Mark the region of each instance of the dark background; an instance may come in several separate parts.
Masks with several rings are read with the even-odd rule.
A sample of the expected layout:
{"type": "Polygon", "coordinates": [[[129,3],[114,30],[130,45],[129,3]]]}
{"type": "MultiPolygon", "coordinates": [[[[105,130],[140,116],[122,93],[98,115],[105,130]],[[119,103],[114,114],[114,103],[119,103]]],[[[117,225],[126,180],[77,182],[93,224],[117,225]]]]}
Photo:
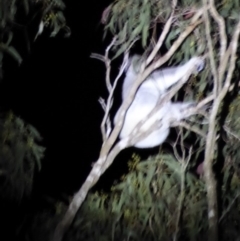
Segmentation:
{"type": "MultiPolygon", "coordinates": [[[[18,116],[38,129],[43,138],[42,145],[46,147],[46,154],[42,164],[42,171],[36,174],[34,192],[55,195],[62,193],[70,194],[79,189],[90,169],[92,163],[97,159],[101,145],[100,124],[103,112],[98,102],[98,98],[106,94],[104,83],[104,66],[100,61],[89,58],[92,52],[103,53],[107,42],[103,40],[103,26],[100,22],[102,12],[112,1],[105,1],[93,0],[84,2],[78,1],[65,1],[66,7],[64,12],[68,25],[71,29],[72,35],[65,39],[61,33],[56,38],[49,38],[49,33],[43,33],[31,46],[30,53],[27,53],[25,41],[21,41],[21,35],[16,43],[16,48],[24,58],[20,68],[12,58],[4,58],[4,78],[0,86],[0,100],[2,110],[12,110],[18,116]]],[[[38,28],[35,24],[35,35],[38,28]]]]}

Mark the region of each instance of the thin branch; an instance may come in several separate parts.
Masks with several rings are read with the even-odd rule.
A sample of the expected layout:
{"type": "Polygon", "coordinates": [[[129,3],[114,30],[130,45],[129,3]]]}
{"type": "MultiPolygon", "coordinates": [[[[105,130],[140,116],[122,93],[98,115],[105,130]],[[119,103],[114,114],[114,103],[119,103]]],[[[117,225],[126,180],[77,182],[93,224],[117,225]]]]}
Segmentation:
{"type": "Polygon", "coordinates": [[[180,128],[180,138],[181,136],[180,140],[180,144],[182,155],[182,160],[185,160],[186,154],[184,144],[183,131],[181,127],[180,128]]]}
{"type": "Polygon", "coordinates": [[[163,30],[154,48],[150,54],[146,61],[146,65],[147,65],[152,62],[152,61],[158,52],[162,45],[166,37],[170,30],[172,24],[173,16],[175,12],[176,4],[177,6],[177,0],[174,0],[172,4],[173,5],[172,8],[173,9],[169,18],[164,26],[163,30]]]}
{"type": "Polygon", "coordinates": [[[100,61],[105,62],[105,60],[104,56],[97,53],[92,53],[90,56],[90,58],[92,58],[100,60],[100,61]]]}
{"type": "Polygon", "coordinates": [[[206,35],[208,48],[209,50],[209,54],[211,70],[213,75],[214,81],[214,92],[213,90],[215,97],[216,97],[220,87],[217,85],[219,85],[218,78],[217,70],[215,61],[214,57],[214,53],[212,41],[211,34],[209,17],[208,10],[207,0],[203,0],[203,5],[205,9],[204,14],[205,31],[206,35]]]}
{"type": "MultiPolygon", "coordinates": [[[[108,115],[106,120],[103,126],[101,124],[101,130],[102,134],[103,140],[104,142],[105,140],[109,135],[111,131],[111,125],[110,116],[108,115]]],[[[104,99],[101,96],[98,100],[98,101],[100,104],[105,113],[106,113],[107,106],[104,99]]]]}
{"type": "Polygon", "coordinates": [[[229,58],[230,56],[230,52],[228,51],[226,51],[227,44],[227,40],[225,24],[224,18],[217,12],[215,5],[214,0],[210,0],[209,5],[210,8],[209,9],[212,16],[217,23],[218,25],[220,36],[220,63],[218,69],[218,75],[219,81],[218,85],[221,87],[224,79],[224,74],[226,70],[228,63],[229,58]]]}
{"type": "Polygon", "coordinates": [[[219,81],[218,85],[221,86],[222,86],[225,71],[228,64],[228,60],[230,55],[229,51],[228,53],[226,52],[227,44],[227,39],[225,23],[224,19],[217,11],[215,5],[214,0],[210,0],[209,3],[209,8],[211,15],[216,22],[217,22],[220,36],[220,63],[218,69],[218,75],[219,81]]]}
{"type": "MultiPolygon", "coordinates": [[[[182,216],[183,204],[185,197],[185,180],[186,170],[189,163],[191,159],[192,153],[192,145],[189,150],[188,158],[187,159],[185,163],[185,158],[183,158],[180,160],[179,160],[181,163],[181,187],[180,196],[180,200],[177,213],[177,217],[176,221],[174,237],[173,240],[176,241],[178,240],[178,236],[180,228],[179,229],[181,217],[182,216]]],[[[181,142],[183,141],[182,139],[181,142]]]]}
{"type": "MultiPolygon", "coordinates": [[[[109,136],[109,135],[111,131],[108,127],[109,126],[108,123],[110,121],[109,114],[110,110],[112,106],[113,100],[113,95],[116,88],[118,82],[123,73],[127,67],[129,59],[129,50],[132,46],[138,39],[137,37],[136,39],[134,39],[124,54],[124,58],[117,76],[114,81],[110,91],[109,94],[107,101],[105,114],[101,123],[101,131],[103,140],[103,144],[104,146],[105,142],[109,136]],[[105,126],[107,122],[107,130],[106,132],[105,126]]],[[[105,66],[108,67],[108,65],[105,66]]],[[[108,71],[107,69],[106,71],[108,71]]]]}
{"type": "Polygon", "coordinates": [[[206,184],[208,199],[208,214],[210,231],[209,235],[209,239],[214,241],[218,240],[218,210],[217,199],[216,186],[216,182],[212,168],[212,164],[214,156],[215,145],[216,137],[216,119],[219,108],[221,103],[223,99],[227,93],[230,86],[231,81],[233,72],[235,68],[236,56],[237,45],[240,31],[240,21],[239,21],[234,32],[232,39],[227,52],[230,52],[230,61],[226,79],[224,84],[217,97],[215,98],[209,120],[209,124],[208,133],[206,141],[205,157],[204,164],[204,173],[206,184]]]}
{"type": "Polygon", "coordinates": [[[106,139],[107,141],[108,133],[107,135],[105,129],[105,125],[109,118],[109,113],[112,106],[113,100],[113,95],[118,82],[118,81],[122,75],[127,66],[128,60],[128,54],[126,54],[125,53],[123,62],[121,66],[118,74],[114,81],[114,83],[110,92],[109,93],[109,94],[106,106],[105,114],[102,121],[101,125],[101,129],[103,138],[103,144],[104,146],[106,139]]]}
{"type": "Polygon", "coordinates": [[[184,128],[193,132],[201,136],[201,137],[206,138],[206,133],[205,133],[198,128],[199,127],[189,125],[189,124],[183,121],[179,122],[178,122],[175,124],[174,122],[173,126],[177,125],[176,126],[184,127],[184,128]]]}
{"type": "Polygon", "coordinates": [[[214,95],[210,95],[198,103],[197,108],[200,109],[207,105],[208,103],[214,100],[214,95]]]}
{"type": "MultiPolygon", "coordinates": [[[[214,19],[218,24],[219,31],[220,35],[220,67],[222,62],[223,61],[227,46],[227,39],[225,26],[225,22],[223,18],[217,11],[215,5],[214,0],[210,0],[209,3],[209,9],[211,14],[214,19]]],[[[220,68],[219,69],[220,71],[220,68]]]]}
{"type": "Polygon", "coordinates": [[[109,93],[111,93],[112,89],[112,86],[110,80],[111,64],[111,60],[109,58],[109,52],[110,50],[114,45],[117,39],[117,37],[115,36],[112,41],[106,49],[105,52],[105,57],[106,73],[106,85],[109,93]]]}
{"type": "Polygon", "coordinates": [[[98,100],[99,103],[104,111],[105,113],[106,109],[106,104],[103,98],[101,96],[98,100]]]}
{"type": "Polygon", "coordinates": [[[178,135],[173,145],[171,145],[173,148],[174,155],[177,161],[178,160],[181,164],[181,160],[180,162],[181,158],[177,150],[176,146],[177,146],[180,135],[180,133],[178,133],[178,135]]]}
{"type": "Polygon", "coordinates": [[[226,132],[231,135],[239,141],[240,141],[240,136],[239,136],[235,133],[230,130],[230,128],[225,125],[223,127],[226,132]]]}
{"type": "Polygon", "coordinates": [[[223,220],[226,215],[231,209],[233,205],[240,195],[240,193],[238,193],[229,205],[225,211],[222,215],[219,220],[219,223],[223,220]]]}

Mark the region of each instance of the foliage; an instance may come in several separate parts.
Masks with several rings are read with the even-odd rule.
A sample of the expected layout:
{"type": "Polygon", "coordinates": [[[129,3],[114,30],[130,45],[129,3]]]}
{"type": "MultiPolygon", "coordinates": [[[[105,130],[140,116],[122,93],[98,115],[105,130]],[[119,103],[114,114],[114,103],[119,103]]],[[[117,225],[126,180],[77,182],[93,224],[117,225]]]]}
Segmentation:
{"type": "Polygon", "coordinates": [[[34,173],[36,169],[39,171],[41,167],[41,161],[44,155],[45,148],[36,143],[41,140],[41,137],[37,130],[32,126],[24,123],[25,122],[11,112],[0,120],[0,189],[0,193],[1,197],[6,199],[13,198],[17,200],[21,200],[25,196],[29,196],[32,190],[33,180],[34,173]]]}
{"type": "MultiPolygon", "coordinates": [[[[150,44],[150,39],[156,40],[156,28],[164,25],[169,17],[172,10],[171,5],[171,1],[147,0],[115,0],[109,7],[109,13],[107,17],[105,28],[105,36],[109,31],[115,36],[117,36],[118,41],[114,49],[117,52],[116,57],[129,48],[136,39],[141,39],[142,46],[144,49],[148,48],[152,49],[154,47],[150,44]]],[[[191,18],[194,14],[197,8],[200,7],[201,2],[186,0],[178,1],[178,6],[174,15],[174,21],[170,32],[165,42],[167,48],[169,49],[172,43],[187,26],[189,26],[191,18]]],[[[205,36],[205,30],[204,25],[190,36],[187,39],[182,46],[176,57],[177,62],[183,59],[188,60],[191,55],[203,53],[206,47],[205,36]]],[[[239,15],[239,0],[233,1],[225,1],[220,3],[216,3],[221,15],[226,19],[228,34],[231,34],[239,15]]],[[[214,27],[215,23],[211,22],[214,24],[212,28],[212,33],[214,44],[214,46],[217,46],[219,38],[214,27]]]]}
{"type": "MultiPolygon", "coordinates": [[[[136,169],[132,169],[123,181],[113,187],[109,195],[101,193],[90,194],[78,214],[71,230],[66,240],[147,240],[172,240],[173,235],[176,230],[176,223],[181,195],[181,180],[182,178],[181,165],[172,155],[162,154],[134,164],[136,169]]],[[[208,228],[207,215],[207,201],[204,181],[195,174],[188,171],[186,175],[185,197],[182,209],[182,217],[180,226],[181,230],[180,240],[203,240],[206,236],[206,232],[208,228]]],[[[240,177],[230,175],[230,180],[226,178],[222,186],[222,190],[231,190],[231,192],[223,192],[222,197],[224,210],[228,210],[221,221],[231,227],[231,236],[229,229],[224,229],[223,236],[228,240],[234,240],[237,236],[238,230],[236,225],[240,220],[239,206],[240,204],[239,193],[240,189],[235,186],[240,184],[240,177]],[[229,209],[231,202],[236,196],[237,199],[234,205],[235,210],[229,209]]],[[[224,175],[229,175],[229,171],[226,171],[224,175]]]]}
{"type": "MultiPolygon", "coordinates": [[[[182,175],[181,171],[182,165],[171,154],[160,154],[141,161],[136,154],[129,163],[129,173],[117,184],[113,186],[110,193],[97,192],[95,193],[90,193],[84,204],[79,211],[73,224],[69,232],[64,240],[78,241],[85,240],[109,240],[113,241],[118,240],[164,240],[162,241],[171,240],[176,229],[176,221],[179,210],[179,203],[181,196],[181,184],[182,175]]],[[[196,175],[195,163],[189,163],[190,166],[186,174],[186,179],[184,204],[181,211],[183,214],[180,225],[180,235],[179,240],[201,240],[206,239],[207,223],[207,199],[204,181],[201,176],[196,175]]],[[[220,224],[222,228],[222,241],[237,240],[239,234],[238,229],[238,225],[240,221],[240,188],[240,177],[234,169],[229,170],[230,165],[226,163],[223,174],[224,176],[221,188],[222,208],[224,211],[220,220],[220,224]]],[[[32,215],[25,224],[26,230],[22,235],[36,241],[46,239],[50,236],[52,228],[55,226],[66,207],[63,203],[58,202],[55,206],[55,211],[52,209],[45,209],[32,215]]]]}
{"type": "MultiPolygon", "coordinates": [[[[66,25],[64,16],[62,12],[64,10],[65,6],[62,0],[0,0],[0,78],[2,78],[2,63],[4,54],[7,54],[14,58],[19,64],[23,61],[21,56],[14,46],[15,45],[14,40],[16,40],[17,33],[19,30],[26,36],[28,36],[28,27],[36,16],[40,15],[40,23],[38,32],[35,38],[42,33],[44,27],[47,27],[52,30],[51,37],[53,37],[62,29],[66,30],[66,35],[70,34],[69,33],[69,29],[66,25]]],[[[30,42],[28,37],[25,39],[26,43],[30,42]]]]}
{"type": "MultiPolygon", "coordinates": [[[[118,43],[116,44],[115,49],[117,52],[116,57],[122,53],[131,46],[132,43],[137,39],[141,38],[142,47],[145,48],[149,47],[149,36],[155,40],[156,36],[156,29],[159,25],[162,26],[165,24],[171,12],[171,2],[169,1],[149,0],[151,1],[141,0],[116,0],[110,6],[107,22],[105,28],[105,35],[109,31],[118,38],[118,43]]],[[[189,25],[189,16],[192,16],[197,6],[195,2],[187,0],[181,1],[180,6],[177,10],[175,16],[175,22],[166,42],[168,48],[172,41],[178,36],[182,29],[189,25]]],[[[149,48],[152,48],[151,44],[149,48]]]]}

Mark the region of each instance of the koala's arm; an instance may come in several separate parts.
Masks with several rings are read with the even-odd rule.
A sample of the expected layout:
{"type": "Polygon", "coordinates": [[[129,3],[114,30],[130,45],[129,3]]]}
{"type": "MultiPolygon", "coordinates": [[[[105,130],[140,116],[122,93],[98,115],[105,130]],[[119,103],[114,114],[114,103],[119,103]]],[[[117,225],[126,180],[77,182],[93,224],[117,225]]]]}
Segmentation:
{"type": "Polygon", "coordinates": [[[158,89],[162,91],[163,92],[184,77],[191,70],[190,74],[193,73],[197,73],[201,71],[204,67],[204,61],[202,57],[192,57],[188,62],[183,65],[176,67],[172,67],[164,69],[157,70],[153,72],[151,78],[157,83],[158,89]]]}
{"type": "MultiPolygon", "coordinates": [[[[204,67],[205,63],[202,57],[194,57],[189,60],[189,61],[182,65],[175,67],[171,67],[163,69],[158,69],[153,72],[144,82],[142,89],[146,88],[145,87],[149,88],[147,83],[149,80],[155,82],[154,85],[160,92],[160,93],[164,93],[170,87],[181,79],[190,71],[193,73],[197,73],[201,71],[204,67]]],[[[126,76],[123,85],[123,89],[122,96],[124,100],[127,97],[132,85],[135,80],[137,76],[137,70],[139,66],[136,64],[136,60],[140,58],[138,55],[132,57],[130,61],[131,63],[126,73],[126,76]],[[134,62],[136,66],[134,68],[134,62]]]]}

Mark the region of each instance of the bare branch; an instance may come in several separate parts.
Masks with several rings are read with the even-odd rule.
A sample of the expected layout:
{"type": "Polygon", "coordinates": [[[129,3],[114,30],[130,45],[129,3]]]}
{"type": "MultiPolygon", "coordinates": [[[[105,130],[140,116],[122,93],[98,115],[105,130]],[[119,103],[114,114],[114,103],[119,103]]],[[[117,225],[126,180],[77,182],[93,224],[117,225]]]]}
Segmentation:
{"type": "Polygon", "coordinates": [[[226,215],[231,209],[233,205],[240,195],[240,193],[238,193],[234,198],[225,211],[222,215],[219,220],[219,223],[223,220],[226,215]]]}
{"type": "MultiPolygon", "coordinates": [[[[105,114],[102,121],[101,126],[101,130],[103,138],[103,146],[106,140],[109,135],[107,133],[106,135],[105,125],[107,121],[108,123],[109,117],[109,113],[112,106],[113,100],[113,95],[118,82],[118,81],[126,68],[128,60],[128,53],[125,53],[123,62],[121,66],[118,74],[114,81],[114,83],[109,94],[106,106],[105,113],[105,114]]],[[[109,130],[108,133],[110,133],[109,130]]]]}
{"type": "Polygon", "coordinates": [[[223,126],[225,127],[223,127],[226,132],[231,135],[239,141],[240,141],[240,136],[233,132],[233,130],[232,132],[230,128],[225,125],[223,126]]]}
{"type": "Polygon", "coordinates": [[[188,123],[181,121],[182,122],[178,122],[175,124],[174,122],[173,126],[177,125],[176,126],[184,127],[186,129],[196,133],[197,134],[204,138],[206,138],[206,133],[205,133],[198,128],[199,127],[189,125],[188,123]]]}
{"type": "Polygon", "coordinates": [[[204,175],[206,183],[207,192],[208,198],[208,207],[209,229],[210,233],[209,234],[209,239],[214,241],[218,241],[218,209],[216,187],[216,182],[212,168],[212,166],[214,155],[216,136],[216,117],[221,103],[223,99],[227,93],[230,86],[231,81],[233,72],[235,68],[236,56],[237,45],[240,31],[240,20],[236,26],[236,27],[231,41],[227,51],[230,53],[230,65],[227,72],[227,76],[225,82],[218,95],[217,98],[215,98],[209,120],[209,125],[207,137],[206,142],[205,156],[204,165],[204,175]]]}
{"type": "Polygon", "coordinates": [[[227,44],[227,38],[226,33],[225,22],[223,18],[217,11],[215,5],[214,0],[210,0],[209,3],[209,9],[212,16],[217,23],[218,25],[220,36],[220,63],[218,69],[218,77],[219,81],[218,85],[221,86],[222,86],[225,70],[226,72],[226,67],[227,67],[230,54],[230,51],[226,52],[227,44]]]}
{"type": "Polygon", "coordinates": [[[177,0],[175,0],[172,7],[173,9],[171,14],[169,18],[164,26],[163,30],[154,48],[150,54],[146,61],[146,65],[147,65],[152,62],[152,61],[161,47],[166,37],[170,30],[173,18],[173,17],[177,3],[177,0]]]}
{"type": "MultiPolygon", "coordinates": [[[[101,131],[103,139],[104,142],[109,135],[111,131],[111,124],[110,117],[111,116],[107,115],[103,125],[101,125],[101,131]]],[[[107,112],[107,106],[104,99],[101,96],[98,101],[100,104],[105,113],[107,112]]]]}
{"type": "Polygon", "coordinates": [[[184,144],[183,131],[183,130],[180,126],[180,138],[181,136],[180,140],[180,144],[182,155],[182,165],[185,159],[186,155],[186,153],[184,144]]]}
{"type": "Polygon", "coordinates": [[[92,53],[90,56],[90,58],[94,58],[99,60],[103,62],[105,62],[105,60],[104,56],[96,53],[92,53]]]}
{"type": "Polygon", "coordinates": [[[207,105],[208,103],[214,100],[214,95],[210,95],[198,103],[197,108],[200,109],[207,105]]]}
{"type": "MultiPolygon", "coordinates": [[[[226,50],[227,44],[227,39],[225,26],[225,22],[223,18],[217,11],[215,5],[214,0],[210,0],[209,3],[209,9],[211,14],[214,19],[218,24],[219,31],[220,35],[220,67],[222,62],[223,61],[226,50]]],[[[219,69],[220,71],[220,68],[219,69]]]]}
{"type": "MultiPolygon", "coordinates": [[[[105,110],[105,114],[101,123],[101,131],[103,140],[103,144],[104,146],[105,142],[111,131],[111,127],[109,115],[110,110],[112,106],[113,100],[113,95],[118,82],[118,81],[122,75],[126,68],[128,64],[129,54],[129,50],[132,46],[138,39],[137,37],[136,39],[132,41],[132,42],[124,54],[124,57],[123,62],[118,73],[118,74],[113,83],[113,86],[111,86],[111,90],[109,89],[110,90],[105,110]],[[106,128],[106,124],[107,126],[107,131],[106,128]]],[[[109,73],[105,75],[110,77],[110,60],[108,60],[109,63],[105,65],[107,69],[106,72],[109,73]]],[[[110,80],[106,80],[106,85],[108,81],[110,84],[110,80]]],[[[112,44],[116,42],[113,39],[112,44]]],[[[106,54],[104,59],[108,58],[106,54]]],[[[108,52],[105,53],[108,54],[108,52]]]]}
{"type": "Polygon", "coordinates": [[[103,98],[101,96],[98,100],[99,103],[104,111],[105,113],[106,109],[106,104],[103,98]]]}
{"type": "Polygon", "coordinates": [[[112,89],[112,86],[110,80],[111,65],[111,61],[108,56],[109,56],[109,52],[112,47],[115,43],[117,39],[115,36],[112,41],[106,49],[105,51],[105,55],[104,59],[105,57],[106,73],[106,85],[109,93],[111,93],[112,89]]]}
{"type": "Polygon", "coordinates": [[[176,147],[178,143],[180,135],[180,133],[178,133],[177,137],[173,145],[171,143],[171,145],[173,148],[174,155],[176,159],[177,160],[179,160],[177,161],[181,163],[181,158],[176,147]]]}
{"type": "MultiPolygon", "coordinates": [[[[191,159],[192,153],[192,145],[189,150],[189,152],[186,162],[184,157],[183,159],[183,156],[181,160],[179,160],[181,164],[181,187],[180,196],[180,200],[177,213],[177,217],[176,221],[174,237],[173,240],[176,241],[178,240],[179,229],[181,217],[182,216],[183,204],[185,197],[185,180],[186,170],[189,163],[191,159]]],[[[181,138],[181,142],[183,142],[183,138],[181,138]]]]}
{"type": "Polygon", "coordinates": [[[203,5],[205,10],[204,13],[205,33],[206,32],[207,43],[209,51],[210,64],[212,73],[213,74],[214,82],[214,92],[213,90],[215,97],[216,97],[219,90],[219,86],[217,70],[215,61],[214,56],[214,52],[213,48],[212,39],[210,33],[211,32],[210,28],[210,24],[208,10],[207,0],[203,0],[203,5]]]}
{"type": "Polygon", "coordinates": [[[97,59],[105,63],[106,69],[106,79],[105,77],[106,82],[106,86],[108,90],[109,94],[111,92],[112,88],[110,80],[110,74],[111,66],[110,64],[111,62],[108,56],[109,54],[110,49],[113,47],[116,42],[117,38],[115,37],[114,37],[110,44],[108,46],[105,51],[105,56],[95,53],[92,53],[89,57],[97,59]]]}

